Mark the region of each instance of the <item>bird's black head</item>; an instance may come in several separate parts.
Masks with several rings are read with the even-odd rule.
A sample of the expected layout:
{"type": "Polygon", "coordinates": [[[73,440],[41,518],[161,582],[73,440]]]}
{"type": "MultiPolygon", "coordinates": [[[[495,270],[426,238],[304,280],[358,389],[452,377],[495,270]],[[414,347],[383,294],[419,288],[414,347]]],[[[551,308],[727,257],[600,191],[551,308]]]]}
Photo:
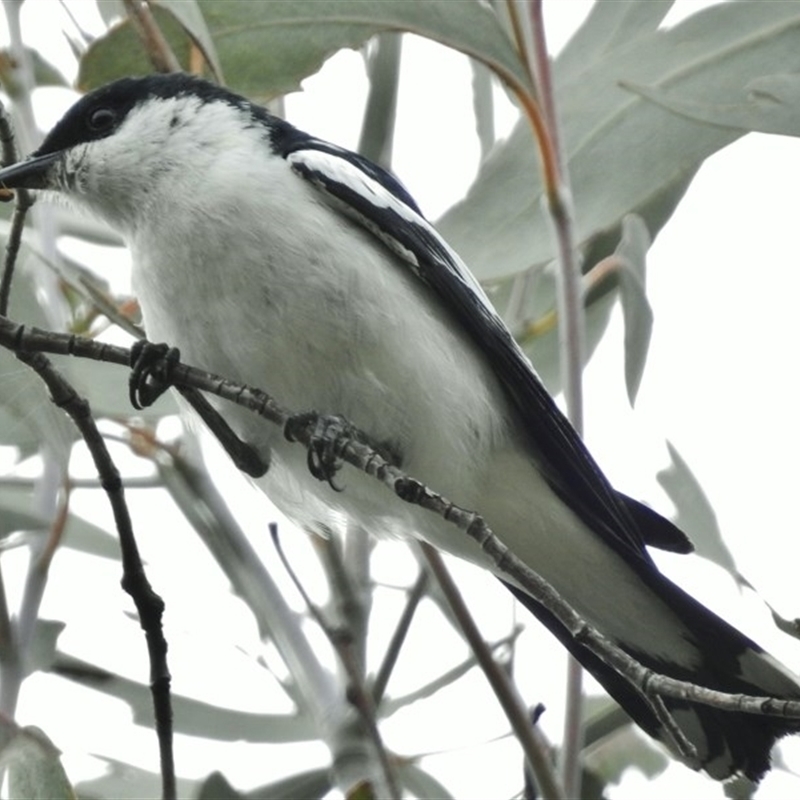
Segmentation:
{"type": "Polygon", "coordinates": [[[204,101],[221,100],[240,107],[246,102],[240,97],[197,77],[182,73],[170,73],[120,79],[90,92],[78,101],[52,129],[33,156],[38,156],[62,152],[76,145],[102,139],[115,133],[133,108],[149,99],[159,98],[164,99],[186,95],[193,95],[204,101]]]}
{"type": "Polygon", "coordinates": [[[67,154],[85,145],[108,138],[117,132],[134,109],[150,100],[192,97],[202,103],[220,101],[239,109],[250,108],[248,101],[222,88],[201,79],[182,73],[172,73],[120,79],[90,92],[73,105],[46,137],[40,147],[26,160],[0,170],[0,185],[6,188],[51,189],[65,188],[63,179],[59,179],[59,168],[67,154]]]}

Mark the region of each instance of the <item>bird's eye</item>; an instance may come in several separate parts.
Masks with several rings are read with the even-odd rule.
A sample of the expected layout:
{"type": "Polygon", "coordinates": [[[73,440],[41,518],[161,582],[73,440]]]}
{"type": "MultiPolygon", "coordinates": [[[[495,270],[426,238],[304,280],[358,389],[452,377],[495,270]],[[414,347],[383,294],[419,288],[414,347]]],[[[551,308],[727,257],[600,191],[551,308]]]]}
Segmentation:
{"type": "Polygon", "coordinates": [[[116,113],[110,109],[101,107],[93,110],[89,113],[87,120],[88,125],[91,130],[97,132],[103,132],[108,131],[113,128],[117,118],[116,113]]]}

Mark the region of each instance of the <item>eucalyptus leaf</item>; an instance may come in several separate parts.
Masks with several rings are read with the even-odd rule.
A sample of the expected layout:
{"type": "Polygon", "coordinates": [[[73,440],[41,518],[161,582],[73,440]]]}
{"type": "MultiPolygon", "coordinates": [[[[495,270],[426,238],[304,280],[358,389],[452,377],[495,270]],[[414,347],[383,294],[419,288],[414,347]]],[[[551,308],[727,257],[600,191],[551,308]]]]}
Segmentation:
{"type": "Polygon", "coordinates": [[[201,51],[217,82],[224,83],[224,78],[212,35],[207,26],[200,4],[195,0],[157,0],[158,4],[168,10],[180,23],[195,44],[201,51]]]}
{"type": "Polygon", "coordinates": [[[229,800],[244,800],[245,795],[234,789],[234,788],[221,772],[213,772],[205,779],[196,794],[196,800],[215,800],[223,797],[229,800]]]}
{"type": "Polygon", "coordinates": [[[396,33],[386,33],[376,37],[368,57],[368,67],[369,87],[358,148],[358,152],[373,161],[387,168],[391,168],[394,133],[397,109],[397,101],[402,44],[402,37],[396,33]]]}
{"type": "MultiPolygon", "coordinates": [[[[314,740],[318,734],[311,719],[298,714],[273,714],[239,711],[214,705],[180,695],[172,694],[175,733],[204,737],[220,741],[240,741],[271,743],[283,743],[314,740]]],[[[153,728],[152,697],[150,686],[106,671],[93,664],[59,652],[51,671],[87,687],[124,701],[132,708],[134,723],[153,728]]]]}
{"type": "Polygon", "coordinates": [[[793,136],[800,136],[800,73],[769,75],[755,79],[743,87],[741,101],[724,104],[695,101],[663,88],[624,83],[624,87],[661,107],[686,118],[713,125],[725,126],[735,129],[793,136]]]}
{"type": "Polygon", "coordinates": [[[40,513],[35,509],[32,487],[22,486],[0,478],[0,537],[5,537],[12,533],[20,531],[47,531],[50,521],[42,517],[40,513]]]}
{"type": "Polygon", "coordinates": [[[492,75],[488,68],[480,62],[471,58],[473,108],[476,124],[476,131],[480,144],[482,161],[486,157],[495,144],[496,138],[494,119],[494,101],[492,75]]]}
{"type": "Polygon", "coordinates": [[[216,800],[223,797],[232,800],[283,800],[287,798],[304,798],[304,800],[313,800],[327,796],[332,789],[330,767],[326,767],[308,770],[291,775],[269,784],[263,785],[248,791],[236,791],[222,774],[217,772],[209,775],[196,796],[198,800],[216,800]]]}
{"type": "Polygon", "coordinates": [[[75,800],[76,796],[60,760],[60,751],[56,748],[43,731],[32,726],[19,728],[10,723],[15,728],[13,732],[7,730],[5,743],[0,753],[0,767],[6,770],[8,775],[9,797],[13,800],[75,800]]]}
{"type": "Polygon", "coordinates": [[[676,509],[675,524],[689,536],[695,546],[697,554],[709,559],[729,572],[740,585],[750,585],[738,570],[731,553],[725,544],[713,509],[699,482],[684,459],[671,443],[667,442],[671,463],[669,467],[658,472],[657,480],[669,497],[676,509]]]}
{"type": "Polygon", "coordinates": [[[66,626],[64,622],[40,618],[35,621],[33,635],[25,652],[25,673],[29,674],[39,670],[48,670],[52,665],[56,657],[58,638],[66,626]]]}
{"type": "MultiPolygon", "coordinates": [[[[147,74],[152,71],[152,65],[133,25],[126,17],[114,24],[106,33],[92,42],[80,60],[76,87],[84,93],[123,76],[147,74]]],[[[193,41],[179,20],[169,11],[154,3],[150,8],[156,22],[179,62],[187,68],[190,63],[193,41]]]]}
{"type": "Polygon", "coordinates": [[[629,401],[633,405],[641,380],[646,362],[653,324],[653,313],[645,292],[646,255],[650,245],[650,237],[643,220],[635,215],[627,215],[623,220],[623,236],[616,251],[616,257],[620,260],[619,271],[620,294],[625,330],[625,378],[629,401]]]}
{"type": "MultiPolygon", "coordinates": [[[[72,443],[78,432],[64,413],[53,405],[45,385],[32,369],[22,363],[8,350],[0,348],[0,444],[16,446],[24,456],[36,451],[46,444],[65,463],[72,443]]],[[[20,252],[12,287],[9,317],[18,323],[48,328],[48,318],[39,302],[29,262],[35,255],[25,246],[20,252]]]]}
{"type": "Polygon", "coordinates": [[[674,0],[649,0],[645,2],[620,2],[616,0],[595,0],[587,18],[559,54],[559,73],[563,79],[584,70],[587,63],[599,61],[605,54],[646,34],[656,31],[674,4],[674,0]]]}
{"type": "MultiPolygon", "coordinates": [[[[318,71],[325,59],[342,48],[357,48],[374,35],[384,32],[410,31],[458,49],[482,61],[510,80],[522,85],[528,84],[527,73],[493,12],[486,4],[471,0],[458,3],[456,14],[452,5],[434,0],[383,0],[377,4],[355,0],[273,0],[265,4],[247,0],[197,0],[215,46],[229,86],[239,92],[261,101],[298,89],[303,78],[318,71]]],[[[95,42],[81,61],[78,84],[86,90],[127,74],[141,74],[150,70],[131,25],[124,21],[95,42]]],[[[184,69],[188,67],[189,40],[180,24],[164,4],[152,4],[156,19],[184,69]]]]}
{"type": "MultiPolygon", "coordinates": [[[[740,136],[743,131],[684,119],[620,87],[620,81],[664,87],[698,101],[733,102],[741,97],[741,86],[766,75],[800,69],[800,6],[792,3],[726,3],[706,8],[670,29],[641,28],[639,35],[619,42],[604,29],[594,32],[605,44],[590,53],[579,71],[571,61],[563,71],[560,57],[554,67],[562,135],[575,203],[575,239],[582,249],[596,234],[619,225],[626,213],[639,213],[653,236],[659,231],[644,209],[682,177],[693,173],[704,159],[740,136]]],[[[550,221],[545,211],[538,157],[527,122],[521,119],[509,138],[495,148],[482,165],[468,196],[439,219],[438,227],[481,280],[496,280],[551,261],[555,257],[550,221]]],[[[588,36],[599,18],[591,15],[577,36],[588,36]]]]}
{"type": "MultiPolygon", "coordinates": [[[[70,84],[60,71],[43,57],[39,51],[29,47],[24,47],[24,57],[32,67],[34,86],[39,87],[53,86],[66,87],[70,84]]],[[[8,96],[12,98],[18,98],[24,89],[19,82],[19,74],[17,68],[17,56],[12,54],[8,48],[1,48],[0,53],[0,84],[8,96]]]]}
{"type": "Polygon", "coordinates": [[[411,762],[406,761],[398,764],[397,769],[397,775],[401,783],[414,797],[425,798],[437,798],[437,800],[453,800],[453,796],[442,783],[441,783],[428,772],[422,769],[411,762]]]}
{"type": "MultiPolygon", "coordinates": [[[[46,526],[46,522],[36,515],[23,512],[21,513],[7,507],[2,497],[2,488],[0,488],[0,539],[6,539],[10,534],[22,531],[29,531],[36,530],[43,531],[46,526]]],[[[2,549],[6,549],[18,543],[13,542],[2,542],[2,549]]]]}
{"type": "Polygon", "coordinates": [[[608,736],[612,736],[633,724],[631,719],[613,699],[605,695],[585,696],[583,707],[583,724],[584,748],[588,751],[608,736]]]}
{"type": "MultiPolygon", "coordinates": [[[[554,324],[544,333],[521,343],[523,350],[534,365],[540,377],[551,394],[556,394],[561,390],[562,382],[557,328],[554,324]]],[[[588,362],[602,338],[609,321],[616,298],[616,293],[605,293],[592,299],[585,309],[584,361],[588,362]]],[[[552,276],[546,274],[537,286],[538,295],[535,301],[539,306],[544,299],[550,299],[552,309],[555,303],[555,285],[552,276]]]]}
{"type": "Polygon", "coordinates": [[[652,740],[640,734],[632,724],[620,730],[615,736],[606,739],[585,756],[585,762],[588,769],[605,785],[619,783],[624,772],[632,767],[638,769],[649,779],[653,779],[669,766],[670,761],[666,754],[654,744],[652,740]]]}
{"type": "MultiPolygon", "coordinates": [[[[96,754],[94,757],[105,763],[107,767],[106,773],[99,777],[78,783],[76,789],[79,797],[88,800],[95,798],[114,798],[114,800],[140,800],[144,798],[156,798],[162,796],[162,775],[134,765],[96,754]]],[[[178,777],[176,782],[177,796],[181,798],[193,797],[197,791],[198,782],[178,777]]]]}
{"type": "Polygon", "coordinates": [[[123,19],[126,15],[124,4],[123,0],[102,0],[102,2],[97,2],[96,4],[99,14],[106,25],[109,26],[123,19]]]}

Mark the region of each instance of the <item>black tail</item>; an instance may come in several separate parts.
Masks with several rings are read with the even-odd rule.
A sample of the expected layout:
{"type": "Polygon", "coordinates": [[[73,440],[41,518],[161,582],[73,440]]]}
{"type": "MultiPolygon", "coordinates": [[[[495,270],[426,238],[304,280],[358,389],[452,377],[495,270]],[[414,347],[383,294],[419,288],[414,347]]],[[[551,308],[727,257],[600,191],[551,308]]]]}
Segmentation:
{"type": "MultiPolygon", "coordinates": [[[[653,591],[667,602],[685,629],[685,636],[697,649],[697,668],[690,670],[672,663],[664,663],[619,642],[621,647],[644,665],[664,675],[724,692],[800,700],[800,685],[755,643],[699,603],[654,569],[647,582],[653,591]]],[[[800,721],[718,710],[708,706],[665,698],[666,705],[691,743],[696,747],[702,769],[715,779],[724,780],[740,772],[756,783],[770,769],[770,752],[776,741],[784,735],[800,731],[800,721]]],[[[669,746],[669,739],[650,707],[628,682],[589,650],[576,643],[554,616],[526,594],[512,585],[506,584],[515,596],[553,633],[570,652],[604,687],[634,721],[651,736],[669,746]]]]}

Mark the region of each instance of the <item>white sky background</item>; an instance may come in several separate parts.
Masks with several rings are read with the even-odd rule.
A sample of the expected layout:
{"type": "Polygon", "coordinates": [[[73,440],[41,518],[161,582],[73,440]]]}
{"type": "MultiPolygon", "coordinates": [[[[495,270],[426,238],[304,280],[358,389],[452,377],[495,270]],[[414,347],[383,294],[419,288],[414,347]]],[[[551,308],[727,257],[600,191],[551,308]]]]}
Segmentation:
{"type": "MultiPolygon", "coordinates": [[[[635,413],[630,411],[624,389],[620,314],[586,372],[586,435],[594,454],[619,487],[669,513],[669,504],[655,482],[654,474],[668,462],[663,440],[672,440],[702,483],[741,571],[785,617],[798,615],[796,541],[800,520],[797,508],[800,383],[795,378],[798,297],[797,190],[800,180],[800,141],[752,134],[708,161],[650,253],[647,290],[656,316],[653,342],[635,413]]],[[[463,135],[472,128],[467,60],[438,46],[406,37],[393,167],[432,219],[464,194],[474,175],[478,156],[477,140],[463,135]]],[[[159,591],[166,586],[168,611],[184,620],[171,647],[183,660],[170,666],[181,688],[207,700],[248,707],[243,699],[209,695],[225,691],[225,658],[239,669],[248,658],[236,657],[234,634],[230,653],[208,653],[203,646],[206,620],[240,614],[245,631],[252,627],[233,599],[222,612],[216,604],[226,585],[206,558],[188,567],[183,560],[189,538],[177,533],[169,555],[149,553],[151,578],[159,591]],[[206,593],[214,604],[199,607],[206,593]]],[[[361,55],[345,51],[305,84],[305,93],[287,98],[287,117],[298,126],[346,146],[356,146],[366,85],[361,55]]],[[[40,724],[66,753],[71,778],[98,767],[71,749],[80,720],[91,727],[108,718],[108,701],[74,689],[68,682],[33,678],[24,686],[20,722],[40,724]]],[[[762,604],[740,594],[721,570],[698,559],[681,558],[666,565],[672,576],[795,668],[800,651],[796,644],[773,632],[762,604]]],[[[614,798],[722,797],[722,789],[676,765],[669,780],[650,784],[631,772],[609,795],[614,798]]],[[[82,576],[84,596],[74,600],[91,621],[86,630],[112,632],[119,626],[119,607],[105,608],[105,599],[119,592],[116,573],[82,576]]],[[[452,753],[452,776],[438,768],[436,774],[460,796],[490,797],[498,776],[464,769],[485,751],[465,749],[452,753]]],[[[590,7],[584,0],[551,0],[545,3],[551,49],[556,50],[590,7]]],[[[178,742],[178,771],[202,775],[210,765],[222,768],[234,782],[244,773],[224,766],[218,745],[178,742]]],[[[25,36],[72,77],[62,40],[33,38],[47,31],[39,20],[45,3],[59,8],[54,0],[28,1],[25,36]]],[[[119,649],[128,675],[145,676],[144,645],[132,625],[119,649]]],[[[72,101],[67,91],[47,90],[36,107],[43,129],[49,128],[72,101]]],[[[135,728],[118,755],[152,766],[148,755],[134,756],[130,747],[152,752],[152,733],[135,728]]],[[[487,636],[502,635],[508,628],[492,624],[496,607],[507,625],[507,602],[480,597],[487,636]]],[[[764,783],[759,798],[796,796],[798,784],[775,772],[764,783]]],[[[491,771],[508,768],[519,785],[519,756],[513,746],[498,745],[491,771]]],[[[563,660],[555,642],[545,634],[526,646],[543,648],[555,673],[563,673],[563,660]]],[[[560,739],[559,699],[548,694],[544,728],[556,740],[560,739]]],[[[408,753],[442,744],[416,727],[404,736],[408,753]]],[[[539,698],[545,693],[539,673],[519,676],[526,698],[539,698]]],[[[480,593],[490,584],[468,568],[456,568],[459,578],[480,593]]],[[[64,597],[58,572],[68,572],[68,556],[59,556],[48,592],[64,597]]],[[[514,122],[510,110],[498,109],[499,135],[514,122]]],[[[671,19],[708,3],[679,1],[671,19]]],[[[800,770],[800,744],[786,746],[786,755],[800,770]]],[[[500,732],[504,725],[492,710],[485,730],[500,732]]],[[[129,710],[120,703],[112,731],[123,726],[129,710]]],[[[544,665],[523,650],[520,663],[544,665]]],[[[392,547],[390,560],[404,562],[402,550],[392,547]]],[[[247,745],[236,745],[240,760],[250,757],[247,745]]],[[[104,521],[103,510],[89,509],[85,512],[104,521]]],[[[46,615],[59,619],[59,610],[50,608],[46,615]]],[[[473,712],[461,705],[462,720],[473,712]]],[[[262,696],[262,710],[274,710],[262,696]]]]}

